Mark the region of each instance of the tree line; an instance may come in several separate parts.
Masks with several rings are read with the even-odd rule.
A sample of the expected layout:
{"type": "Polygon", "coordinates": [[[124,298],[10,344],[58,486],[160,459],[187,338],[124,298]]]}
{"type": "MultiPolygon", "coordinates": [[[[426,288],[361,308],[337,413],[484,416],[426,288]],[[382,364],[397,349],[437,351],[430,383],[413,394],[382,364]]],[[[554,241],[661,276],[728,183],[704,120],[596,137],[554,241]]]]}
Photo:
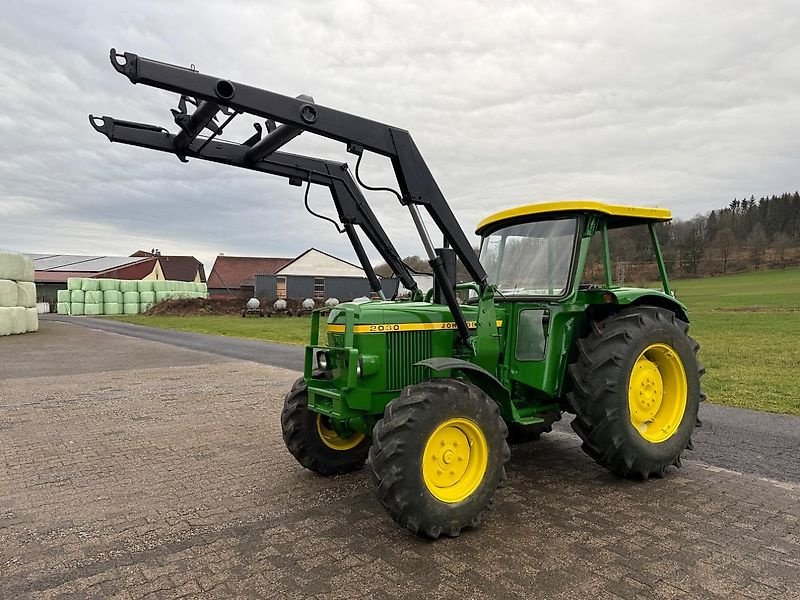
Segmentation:
{"type": "MultiPolygon", "coordinates": [[[[726,206],[686,220],[677,219],[657,226],[659,242],[671,277],[691,277],[757,270],[765,268],[780,268],[800,264],[800,192],[777,195],[734,199],[726,206]]],[[[651,264],[653,254],[646,228],[636,228],[614,231],[610,237],[612,258],[615,262],[615,276],[631,280],[654,279],[658,273],[651,264]]]]}
{"type": "MultiPolygon", "coordinates": [[[[675,219],[657,226],[658,237],[670,277],[694,277],[800,265],[800,191],[778,195],[733,199],[728,205],[686,220],[675,219]]],[[[658,275],[649,234],[646,226],[610,230],[609,241],[615,280],[619,283],[657,279],[658,275]]],[[[603,269],[600,239],[595,235],[587,262],[585,279],[601,281],[603,269]]],[[[409,256],[403,260],[414,270],[427,273],[431,271],[426,260],[418,256],[409,256]]],[[[380,276],[391,276],[391,270],[383,263],[376,270],[380,276]]],[[[459,263],[458,280],[468,280],[467,273],[459,263]]]]}

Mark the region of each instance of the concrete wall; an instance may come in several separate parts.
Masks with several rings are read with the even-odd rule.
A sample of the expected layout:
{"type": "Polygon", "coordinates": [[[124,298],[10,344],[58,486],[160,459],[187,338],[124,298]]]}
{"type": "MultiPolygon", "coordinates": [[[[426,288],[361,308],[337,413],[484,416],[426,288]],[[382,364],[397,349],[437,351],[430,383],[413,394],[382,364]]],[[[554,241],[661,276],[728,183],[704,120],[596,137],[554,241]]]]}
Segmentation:
{"type": "Polygon", "coordinates": [[[141,278],[143,280],[164,280],[165,278],[160,262],[156,259],[153,270],[147,275],[141,278]]]}

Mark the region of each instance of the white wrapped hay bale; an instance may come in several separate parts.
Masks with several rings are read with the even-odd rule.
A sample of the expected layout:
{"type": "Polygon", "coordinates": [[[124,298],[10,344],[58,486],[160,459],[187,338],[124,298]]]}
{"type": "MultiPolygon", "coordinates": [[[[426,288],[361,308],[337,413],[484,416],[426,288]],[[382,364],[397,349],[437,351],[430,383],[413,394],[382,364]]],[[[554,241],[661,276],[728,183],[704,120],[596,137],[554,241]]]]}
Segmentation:
{"type": "Polygon", "coordinates": [[[115,279],[99,279],[99,286],[100,291],[104,292],[109,291],[119,291],[120,287],[120,281],[115,279]]]}
{"type": "Polygon", "coordinates": [[[17,303],[17,285],[15,281],[4,279],[0,279],[0,307],[15,307],[17,303]]]}
{"type": "Polygon", "coordinates": [[[123,293],[117,290],[108,290],[103,292],[103,303],[123,303],[123,293]]]}
{"type": "Polygon", "coordinates": [[[84,306],[85,306],[83,302],[72,302],[70,305],[70,314],[75,315],[84,315],[84,306]]]}
{"type": "Polygon", "coordinates": [[[78,303],[82,304],[85,302],[84,298],[86,293],[82,290],[73,290],[71,293],[71,303],[78,303]]]}
{"type": "Polygon", "coordinates": [[[103,314],[103,303],[88,303],[88,302],[84,304],[84,315],[89,316],[98,316],[103,314]]]}
{"type": "Polygon", "coordinates": [[[71,303],[71,292],[68,290],[57,290],[57,303],[71,303]]]}
{"type": "Polygon", "coordinates": [[[140,304],[140,296],[139,292],[135,291],[124,291],[123,294],[123,304],[140,304]]]}
{"type": "Polygon", "coordinates": [[[26,309],[23,307],[13,307],[9,309],[11,316],[11,334],[22,334],[26,332],[26,309]]]}
{"type": "Polygon", "coordinates": [[[129,292],[138,292],[138,280],[121,280],[119,290],[124,293],[129,292]]]}
{"type": "Polygon", "coordinates": [[[141,303],[140,304],[140,313],[144,313],[154,306],[154,303],[147,303],[143,302],[141,303]]]}
{"type": "MultiPolygon", "coordinates": [[[[27,264],[23,255],[12,253],[0,252],[0,279],[26,281],[27,268],[27,264]]],[[[33,280],[32,275],[29,280],[33,280]]]]}
{"type": "Polygon", "coordinates": [[[68,302],[57,302],[57,313],[61,315],[67,315],[71,314],[71,309],[70,311],[71,304],[68,302]]]}
{"type": "Polygon", "coordinates": [[[140,291],[139,294],[139,300],[140,304],[153,304],[156,300],[156,292],[150,291],[140,291]]]}
{"type": "Polygon", "coordinates": [[[27,282],[31,283],[35,281],[35,269],[33,261],[29,256],[22,255],[23,263],[23,269],[21,277],[17,278],[17,282],[27,282]]]}
{"type": "Polygon", "coordinates": [[[104,300],[104,292],[97,290],[95,291],[86,291],[84,294],[84,301],[87,305],[90,304],[103,304],[104,300]]]}
{"type": "Polygon", "coordinates": [[[12,331],[12,313],[10,307],[0,307],[0,336],[6,336],[11,335],[12,331]]]}
{"type": "Polygon", "coordinates": [[[171,292],[163,291],[156,291],[155,294],[155,299],[156,303],[159,303],[169,299],[168,295],[172,293],[171,292]]]}
{"type": "Polygon", "coordinates": [[[82,279],[81,288],[84,292],[91,291],[100,291],[100,280],[88,278],[82,279]]]}
{"type": "Polygon", "coordinates": [[[17,294],[17,298],[16,305],[27,308],[36,308],[36,287],[34,282],[16,282],[17,294]]]}
{"type": "Polygon", "coordinates": [[[206,292],[207,294],[207,284],[205,283],[199,283],[197,284],[198,288],[198,292],[199,291],[205,294],[206,292]]]}
{"type": "Polygon", "coordinates": [[[167,282],[162,280],[157,280],[152,282],[153,283],[153,287],[152,291],[157,292],[165,292],[167,289],[167,282]]]}
{"type": "Polygon", "coordinates": [[[154,292],[154,280],[142,280],[137,282],[137,289],[140,293],[145,292],[154,292]]]}
{"type": "Polygon", "coordinates": [[[82,278],[67,278],[67,288],[69,291],[82,290],[82,278]]]}
{"type": "Polygon", "coordinates": [[[123,304],[118,302],[107,302],[103,304],[103,314],[108,315],[118,315],[122,314],[122,310],[123,304]]]}
{"type": "Polygon", "coordinates": [[[27,333],[34,332],[38,331],[39,327],[38,313],[36,308],[25,308],[25,332],[27,333]]]}
{"type": "Polygon", "coordinates": [[[139,303],[124,303],[123,306],[123,313],[126,315],[132,315],[139,314],[140,310],[140,306],[139,303]]]}

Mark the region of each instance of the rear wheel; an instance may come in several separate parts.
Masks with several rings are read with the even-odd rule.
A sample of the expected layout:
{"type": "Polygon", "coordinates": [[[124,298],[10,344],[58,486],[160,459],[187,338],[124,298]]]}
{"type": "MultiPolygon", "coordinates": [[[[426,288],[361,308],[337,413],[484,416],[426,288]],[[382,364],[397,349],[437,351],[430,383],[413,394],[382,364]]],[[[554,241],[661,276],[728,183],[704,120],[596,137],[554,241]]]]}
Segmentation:
{"type": "Polygon", "coordinates": [[[703,371],[695,356],[700,346],[688,335],[688,324],[670,311],[654,307],[631,307],[594,324],[590,333],[578,342],[579,357],[568,369],[574,386],[567,399],[577,415],[571,425],[583,441],[583,448],[595,461],[621,476],[646,479],[652,476],[661,477],[668,466],[679,466],[684,449],[691,448],[691,436],[697,422],[699,403],[702,397],[699,381],[703,371]]]}
{"type": "Polygon", "coordinates": [[[337,432],[336,425],[328,417],[312,411],[308,407],[308,393],[305,381],[301,377],[294,384],[286,397],[281,417],[281,422],[284,441],[289,451],[302,466],[319,474],[328,476],[346,473],[362,468],[365,462],[369,448],[370,440],[363,433],[355,432],[344,434],[337,432]]]}
{"type": "Polygon", "coordinates": [[[507,430],[496,403],[478,388],[455,379],[436,379],[406,387],[399,397],[386,406],[383,417],[374,428],[370,459],[375,480],[377,497],[396,522],[413,533],[437,538],[441,535],[458,536],[464,527],[477,525],[496,488],[505,477],[505,464],[511,454],[505,439],[507,430]]]}

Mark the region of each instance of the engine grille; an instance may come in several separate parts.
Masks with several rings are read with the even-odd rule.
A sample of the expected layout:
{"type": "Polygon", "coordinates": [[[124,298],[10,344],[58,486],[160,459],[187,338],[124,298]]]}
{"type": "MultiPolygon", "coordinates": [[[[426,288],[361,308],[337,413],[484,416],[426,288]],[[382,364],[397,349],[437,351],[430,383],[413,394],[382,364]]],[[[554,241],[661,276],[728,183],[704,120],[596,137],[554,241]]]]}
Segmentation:
{"type": "Polygon", "coordinates": [[[431,331],[393,332],[386,335],[387,345],[387,389],[401,389],[407,385],[419,382],[426,376],[427,368],[412,366],[417,362],[431,357],[431,331]]]}

